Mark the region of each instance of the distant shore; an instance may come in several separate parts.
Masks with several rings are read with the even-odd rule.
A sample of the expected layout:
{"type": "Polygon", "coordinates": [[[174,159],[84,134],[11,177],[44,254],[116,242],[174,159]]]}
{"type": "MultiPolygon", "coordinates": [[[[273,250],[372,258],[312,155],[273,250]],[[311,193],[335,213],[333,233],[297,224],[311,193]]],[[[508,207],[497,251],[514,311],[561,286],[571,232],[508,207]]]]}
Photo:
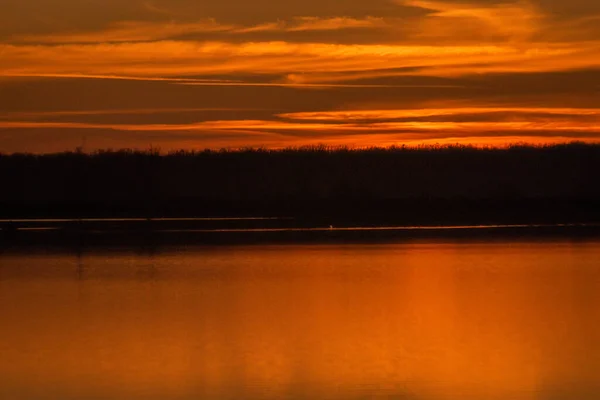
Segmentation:
{"type": "MultiPolygon", "coordinates": [[[[345,227],[495,225],[570,225],[600,223],[600,145],[577,143],[560,145],[538,146],[518,145],[505,148],[482,148],[463,146],[400,147],[359,149],[316,147],[276,150],[254,149],[192,152],[184,151],[166,154],[128,150],[98,152],[91,154],[79,152],[39,155],[22,154],[0,155],[0,220],[48,219],[85,220],[86,231],[93,228],[94,219],[135,219],[160,224],[161,218],[179,218],[174,229],[227,229],[345,227]],[[202,223],[191,221],[189,217],[203,218],[202,223]],[[257,216],[271,219],[255,220],[257,216]]],[[[19,222],[19,228],[36,228],[19,222]]],[[[129,224],[120,222],[120,231],[129,224]]]]}
{"type": "Polygon", "coordinates": [[[292,221],[288,221],[288,226],[268,224],[245,227],[230,225],[206,227],[200,221],[186,220],[146,220],[105,221],[100,220],[86,221],[58,221],[46,222],[38,220],[34,222],[21,221],[8,226],[4,222],[0,232],[0,248],[38,247],[64,247],[73,248],[107,246],[119,246],[150,247],[176,245],[207,245],[319,243],[371,243],[422,240],[505,240],[520,239],[539,240],[552,238],[578,240],[594,238],[600,238],[600,224],[561,224],[505,225],[441,226],[345,226],[295,227],[292,221]]]}

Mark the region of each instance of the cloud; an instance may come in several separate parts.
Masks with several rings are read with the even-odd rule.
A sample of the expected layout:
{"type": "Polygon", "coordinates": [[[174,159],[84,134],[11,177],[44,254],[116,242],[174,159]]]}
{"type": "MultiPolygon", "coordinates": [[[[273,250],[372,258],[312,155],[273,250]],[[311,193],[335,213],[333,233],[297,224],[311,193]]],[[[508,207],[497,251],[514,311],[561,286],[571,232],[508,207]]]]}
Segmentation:
{"type": "Polygon", "coordinates": [[[283,20],[279,20],[275,22],[268,22],[254,26],[237,28],[231,32],[236,33],[269,32],[295,32],[318,31],[347,30],[345,29],[379,29],[388,28],[391,26],[385,18],[368,16],[364,18],[355,18],[343,16],[341,17],[296,17],[287,21],[283,20]]]}
{"type": "Polygon", "coordinates": [[[311,30],[315,31],[324,30],[354,29],[361,28],[381,28],[388,27],[388,25],[384,18],[370,17],[361,18],[361,19],[346,17],[323,18],[315,17],[300,17],[295,19],[295,24],[287,29],[289,31],[306,31],[311,30]]]}
{"type": "Polygon", "coordinates": [[[600,35],[587,40],[558,41],[556,35],[548,41],[543,40],[552,26],[552,19],[530,0],[505,3],[478,3],[417,0],[396,0],[404,7],[420,9],[426,13],[401,19],[378,17],[323,16],[299,17],[249,25],[223,23],[209,17],[194,22],[126,21],[114,22],[103,30],[14,37],[12,44],[0,44],[0,76],[117,76],[147,79],[170,79],[194,75],[273,74],[286,77],[278,82],[262,82],[266,85],[317,86],[332,85],[355,80],[415,75],[444,77],[497,73],[546,72],[600,67],[600,35]],[[325,33],[349,29],[380,31],[380,43],[334,43],[337,39],[325,33]],[[312,32],[313,41],[293,42],[291,36],[312,32]],[[248,41],[244,39],[258,33],[271,35],[275,40],[248,41]],[[397,40],[389,42],[389,38],[402,31],[397,40]],[[208,41],[203,34],[219,34],[208,41]]]}
{"type": "Polygon", "coordinates": [[[502,113],[507,114],[513,114],[512,120],[516,120],[521,114],[532,115],[546,115],[549,119],[557,116],[568,117],[596,117],[596,122],[600,122],[600,109],[596,108],[553,108],[531,107],[463,107],[465,108],[415,109],[389,110],[359,110],[337,111],[303,112],[285,113],[277,115],[282,118],[294,120],[335,121],[369,121],[431,117],[458,117],[463,115],[494,114],[502,113]]]}
{"type": "Polygon", "coordinates": [[[194,22],[172,21],[116,21],[103,29],[94,31],[83,31],[30,35],[21,35],[13,36],[9,42],[14,43],[59,44],[96,43],[140,42],[148,42],[209,33],[221,33],[229,35],[235,35],[259,32],[291,32],[326,31],[352,29],[374,29],[387,27],[388,23],[382,18],[368,16],[364,18],[338,17],[296,17],[290,20],[281,20],[246,26],[237,24],[222,23],[212,18],[205,18],[194,22]]]}
{"type": "Polygon", "coordinates": [[[0,132],[30,132],[25,136],[17,135],[5,140],[9,148],[19,151],[26,145],[16,138],[21,137],[25,139],[33,135],[32,131],[49,132],[69,139],[69,146],[76,146],[82,135],[89,138],[95,148],[114,147],[114,143],[121,143],[121,147],[142,147],[151,142],[159,144],[163,149],[265,146],[274,148],[320,144],[362,147],[376,146],[459,143],[496,146],[525,141],[531,143],[561,143],[576,140],[600,143],[600,108],[490,107],[459,107],[455,108],[440,108],[327,111],[282,113],[267,119],[208,120],[186,123],[128,123],[53,121],[44,119],[58,117],[71,117],[135,113],[147,115],[192,112],[197,109],[171,109],[103,110],[11,113],[0,116],[0,132]]]}
{"type": "Polygon", "coordinates": [[[412,28],[416,30],[415,35],[422,37],[447,37],[455,41],[462,40],[476,41],[495,39],[506,39],[520,41],[529,39],[542,28],[544,16],[538,8],[534,6],[532,2],[524,0],[510,3],[491,4],[451,2],[422,0],[398,0],[401,5],[424,9],[430,12],[423,18],[418,20],[412,28]]]}
{"type": "Polygon", "coordinates": [[[243,87],[273,87],[306,88],[322,89],[331,88],[384,88],[433,87],[446,87],[439,85],[404,85],[382,84],[351,84],[321,83],[285,82],[246,82],[239,80],[235,80],[196,78],[186,78],[150,77],[127,75],[101,75],[66,73],[51,74],[35,73],[13,73],[15,74],[0,75],[0,78],[44,78],[67,79],[91,79],[112,80],[165,82],[185,86],[220,86],[243,87]]]}
{"type": "Polygon", "coordinates": [[[246,33],[265,32],[287,31],[287,26],[288,24],[282,20],[273,22],[268,22],[256,25],[245,27],[240,27],[236,28],[234,32],[240,34],[246,33]]]}
{"type": "Polygon", "coordinates": [[[81,43],[102,43],[125,42],[156,41],[184,35],[212,32],[223,32],[232,30],[236,27],[232,25],[221,24],[211,18],[207,18],[196,22],[189,22],[185,23],[179,22],[123,21],[116,22],[107,28],[99,31],[89,31],[65,33],[58,33],[39,35],[24,35],[13,37],[11,41],[17,43],[58,44],[81,43]]]}
{"type": "Polygon", "coordinates": [[[215,144],[215,136],[247,145],[311,144],[316,142],[382,145],[413,141],[452,140],[501,143],[507,137],[554,141],[564,137],[597,140],[599,122],[596,78],[600,67],[600,6],[587,0],[381,0],[349,2],[342,7],[334,0],[293,0],[283,3],[227,0],[223,3],[185,0],[145,0],[133,3],[106,0],[100,5],[74,2],[63,10],[54,9],[49,2],[30,0],[43,11],[32,17],[22,1],[0,16],[0,97],[2,108],[13,112],[0,113],[1,144],[18,139],[19,132],[95,132],[128,143],[129,135],[154,136],[191,145],[179,136],[215,144]],[[216,111],[230,106],[240,110],[262,105],[262,113],[216,111]],[[88,107],[92,111],[68,111],[88,107]]]}
{"type": "Polygon", "coordinates": [[[180,124],[119,124],[76,122],[20,121],[0,120],[0,129],[45,129],[50,128],[73,129],[107,129],[123,131],[231,131],[276,132],[289,134],[296,132],[304,136],[351,135],[357,132],[369,133],[436,132],[443,135],[451,134],[474,135],[485,133],[496,134],[500,133],[504,135],[512,132],[536,132],[542,135],[552,135],[563,132],[578,132],[587,136],[600,137],[600,110],[544,109],[535,109],[538,114],[548,114],[550,118],[541,118],[536,120],[513,118],[492,118],[482,121],[478,120],[466,121],[448,119],[443,121],[419,120],[424,116],[442,115],[456,117],[466,113],[472,114],[497,112],[501,110],[516,114],[532,111],[525,109],[500,109],[472,109],[393,112],[389,111],[335,112],[329,116],[319,113],[312,115],[306,113],[282,114],[278,116],[292,121],[278,120],[219,120],[180,124]],[[596,118],[584,120],[564,117],[573,116],[592,116],[596,118]],[[399,114],[408,120],[398,121],[377,121],[398,118],[399,114]],[[558,113],[562,114],[563,119],[550,117],[558,113]]]}
{"type": "Polygon", "coordinates": [[[71,110],[49,111],[7,112],[0,112],[0,121],[5,120],[26,120],[53,117],[93,116],[129,115],[146,115],[169,114],[178,114],[204,112],[233,111],[256,111],[261,110],[256,108],[146,108],[144,109],[113,109],[91,110],[71,110]]]}
{"type": "Polygon", "coordinates": [[[406,26],[410,37],[415,40],[424,42],[453,43],[478,42],[483,43],[508,43],[530,46],[543,43],[571,43],[597,41],[600,34],[600,8],[590,0],[572,1],[558,3],[552,0],[523,0],[500,2],[474,1],[415,0],[396,0],[396,3],[406,7],[417,8],[427,12],[424,16],[410,19],[406,26]]]}
{"type": "Polygon", "coordinates": [[[165,82],[187,84],[198,84],[217,85],[221,84],[225,85],[238,83],[242,84],[244,83],[237,80],[198,78],[155,77],[151,76],[117,75],[113,74],[96,74],[74,73],[17,73],[0,74],[0,77],[13,78],[45,78],[68,79],[97,79],[114,80],[137,81],[165,82]]]}
{"type": "MultiPolygon", "coordinates": [[[[369,45],[350,45],[321,43],[253,42],[242,43],[162,41],[153,43],[76,44],[56,46],[26,45],[0,45],[0,75],[44,76],[53,75],[96,76],[111,75],[161,78],[242,73],[287,75],[300,73],[333,74],[341,72],[370,71],[373,75],[380,69],[385,77],[392,68],[414,68],[419,70],[405,72],[401,75],[437,74],[441,75],[454,73],[465,74],[488,70],[558,70],[566,68],[582,68],[600,64],[600,54],[597,50],[584,52],[574,49],[548,46],[524,50],[508,46],[485,45],[467,46],[369,45]]],[[[305,75],[306,83],[310,83],[310,76],[305,75]]]]}

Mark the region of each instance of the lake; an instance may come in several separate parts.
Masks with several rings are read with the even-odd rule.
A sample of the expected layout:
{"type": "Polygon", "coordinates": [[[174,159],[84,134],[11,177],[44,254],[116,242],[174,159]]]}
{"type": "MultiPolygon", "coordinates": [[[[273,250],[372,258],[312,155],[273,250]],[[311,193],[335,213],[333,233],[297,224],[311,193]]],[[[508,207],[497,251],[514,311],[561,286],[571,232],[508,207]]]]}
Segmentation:
{"type": "Polygon", "coordinates": [[[159,248],[91,248],[71,253],[61,250],[0,252],[0,399],[395,399],[420,400],[474,399],[588,400],[600,398],[600,240],[535,239],[492,240],[425,240],[399,243],[206,246],[171,246],[159,248]]]}

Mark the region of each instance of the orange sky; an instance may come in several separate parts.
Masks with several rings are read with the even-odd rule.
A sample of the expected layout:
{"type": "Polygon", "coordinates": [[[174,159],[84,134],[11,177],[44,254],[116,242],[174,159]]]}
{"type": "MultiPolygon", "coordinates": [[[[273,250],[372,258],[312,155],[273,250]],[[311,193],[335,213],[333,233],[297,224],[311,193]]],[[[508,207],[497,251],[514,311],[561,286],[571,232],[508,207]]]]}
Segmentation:
{"type": "Polygon", "coordinates": [[[0,0],[0,152],[49,152],[67,150],[83,145],[86,150],[105,148],[163,148],[279,147],[318,144],[359,146],[434,143],[503,144],[516,141],[543,143],[575,140],[600,141],[600,2],[593,0],[505,0],[288,0],[284,2],[236,0],[89,0],[0,0]]]}

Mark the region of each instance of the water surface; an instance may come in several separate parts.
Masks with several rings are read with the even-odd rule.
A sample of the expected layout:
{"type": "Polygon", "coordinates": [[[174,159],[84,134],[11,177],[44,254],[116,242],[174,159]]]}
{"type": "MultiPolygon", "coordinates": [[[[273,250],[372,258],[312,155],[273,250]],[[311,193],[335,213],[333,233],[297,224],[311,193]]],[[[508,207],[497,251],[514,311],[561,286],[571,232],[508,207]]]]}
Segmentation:
{"type": "Polygon", "coordinates": [[[514,241],[487,242],[476,241],[354,245],[295,245],[163,248],[159,251],[127,249],[97,249],[70,254],[62,252],[0,253],[0,399],[349,399],[382,398],[438,400],[453,399],[599,399],[600,391],[600,241],[514,241]]]}

